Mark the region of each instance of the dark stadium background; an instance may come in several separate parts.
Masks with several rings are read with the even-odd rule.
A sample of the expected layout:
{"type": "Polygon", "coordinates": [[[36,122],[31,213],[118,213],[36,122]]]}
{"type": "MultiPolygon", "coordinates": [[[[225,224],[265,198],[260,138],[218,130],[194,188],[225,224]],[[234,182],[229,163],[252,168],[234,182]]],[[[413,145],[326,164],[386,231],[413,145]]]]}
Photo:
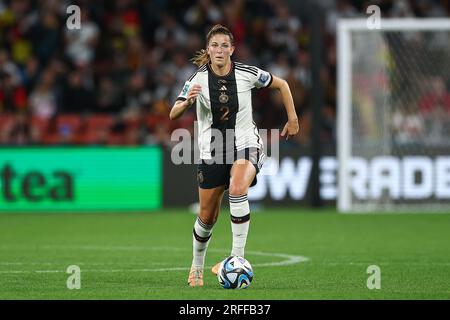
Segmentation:
{"type": "MultiPolygon", "coordinates": [[[[204,47],[205,33],[215,22],[227,25],[234,33],[236,44],[234,59],[263,68],[287,80],[290,86],[300,120],[301,132],[293,139],[279,142],[282,156],[287,152],[295,158],[301,155],[311,155],[314,162],[308,195],[300,201],[316,206],[322,205],[318,188],[317,160],[321,154],[334,155],[336,140],[336,20],[341,17],[364,17],[367,6],[374,3],[380,6],[383,17],[432,17],[449,15],[449,1],[268,1],[139,1],[135,0],[99,1],[43,1],[19,0],[0,2],[0,145],[5,146],[157,146],[165,151],[171,148],[170,133],[177,128],[193,130],[194,108],[178,121],[170,121],[167,115],[185,80],[195,71],[195,66],[188,61],[196,51],[204,47]],[[75,34],[66,28],[67,7],[72,4],[80,5],[82,28],[75,34]]],[[[260,90],[254,93],[254,120],[260,128],[281,129],[286,119],[280,96],[268,90],[260,90]]],[[[195,200],[196,194],[194,190],[181,200],[166,195],[164,205],[184,205],[195,200]]],[[[187,178],[193,170],[192,166],[184,166],[176,169],[187,178]]],[[[195,189],[194,178],[183,179],[187,190],[195,189]]],[[[170,186],[170,180],[164,174],[165,184],[170,186]]],[[[169,165],[166,154],[164,166],[169,165]]],[[[170,192],[173,188],[165,188],[165,193],[170,192]]],[[[269,195],[264,201],[271,202],[269,195]]],[[[292,201],[287,194],[285,200],[292,201]]]]}

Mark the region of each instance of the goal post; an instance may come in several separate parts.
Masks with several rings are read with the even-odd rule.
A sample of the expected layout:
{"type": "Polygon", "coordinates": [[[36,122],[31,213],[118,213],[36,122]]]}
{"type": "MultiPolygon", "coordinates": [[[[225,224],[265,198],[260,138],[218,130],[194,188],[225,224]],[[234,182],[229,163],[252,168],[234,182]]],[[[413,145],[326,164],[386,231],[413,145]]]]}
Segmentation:
{"type": "Polygon", "coordinates": [[[337,156],[339,165],[337,207],[340,212],[431,211],[450,212],[450,19],[382,19],[380,29],[369,29],[366,19],[339,19],[337,31],[338,61],[337,156]]]}

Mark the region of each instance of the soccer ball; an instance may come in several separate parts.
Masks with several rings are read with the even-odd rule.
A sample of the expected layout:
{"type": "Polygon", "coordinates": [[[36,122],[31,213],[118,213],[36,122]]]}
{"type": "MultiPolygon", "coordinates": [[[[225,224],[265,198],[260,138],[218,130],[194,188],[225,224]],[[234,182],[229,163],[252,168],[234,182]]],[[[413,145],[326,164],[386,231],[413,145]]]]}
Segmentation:
{"type": "Polygon", "coordinates": [[[241,257],[235,256],[230,256],[221,262],[219,269],[218,275],[218,280],[222,287],[226,289],[240,289],[245,288],[249,286],[253,278],[253,271],[251,266],[249,262],[245,259],[241,257]]]}

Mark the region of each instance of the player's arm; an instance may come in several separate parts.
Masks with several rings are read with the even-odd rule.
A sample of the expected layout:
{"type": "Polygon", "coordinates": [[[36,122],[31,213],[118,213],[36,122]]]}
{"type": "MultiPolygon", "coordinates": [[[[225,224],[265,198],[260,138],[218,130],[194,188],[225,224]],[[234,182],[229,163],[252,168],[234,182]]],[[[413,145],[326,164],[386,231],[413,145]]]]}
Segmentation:
{"type": "Polygon", "coordinates": [[[272,82],[269,87],[270,88],[279,90],[282,96],[282,100],[287,113],[288,121],[284,127],[281,135],[284,136],[286,135],[286,139],[298,133],[299,129],[298,119],[295,108],[291,91],[288,84],[285,80],[278,77],[272,75],[272,82]]]}
{"type": "Polygon", "coordinates": [[[196,84],[192,86],[187,95],[185,100],[177,100],[171,110],[169,116],[171,120],[177,119],[182,116],[185,111],[194,103],[197,97],[201,91],[201,86],[197,84],[196,84]]]}

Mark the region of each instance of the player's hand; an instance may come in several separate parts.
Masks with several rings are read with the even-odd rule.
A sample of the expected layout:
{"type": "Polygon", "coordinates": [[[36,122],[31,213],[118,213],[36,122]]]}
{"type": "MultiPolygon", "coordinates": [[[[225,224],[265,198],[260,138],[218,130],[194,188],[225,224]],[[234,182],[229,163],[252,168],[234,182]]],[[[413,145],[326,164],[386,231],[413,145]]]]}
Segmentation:
{"type": "Polygon", "coordinates": [[[199,84],[195,84],[189,91],[187,97],[188,105],[192,105],[193,104],[200,93],[201,91],[201,87],[199,84]]]}
{"type": "Polygon", "coordinates": [[[286,140],[290,139],[288,138],[297,134],[299,130],[299,126],[298,119],[296,118],[288,121],[285,125],[283,130],[281,134],[281,136],[286,136],[286,140]]]}

